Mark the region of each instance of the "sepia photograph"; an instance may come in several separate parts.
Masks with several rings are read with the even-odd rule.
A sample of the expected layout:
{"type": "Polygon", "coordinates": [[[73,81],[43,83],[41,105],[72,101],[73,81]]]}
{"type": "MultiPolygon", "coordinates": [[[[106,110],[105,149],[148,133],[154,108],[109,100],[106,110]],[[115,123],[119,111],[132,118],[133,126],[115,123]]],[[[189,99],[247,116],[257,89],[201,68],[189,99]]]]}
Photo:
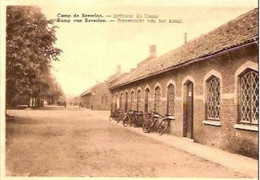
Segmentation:
{"type": "Polygon", "coordinates": [[[259,133],[259,78],[258,74],[259,52],[258,38],[259,32],[258,0],[139,0],[116,0],[112,1],[98,0],[49,0],[45,1],[25,0],[1,0],[1,174],[1,179],[60,178],[83,179],[92,177],[113,178],[124,177],[137,178],[244,178],[258,179],[259,133]]]}

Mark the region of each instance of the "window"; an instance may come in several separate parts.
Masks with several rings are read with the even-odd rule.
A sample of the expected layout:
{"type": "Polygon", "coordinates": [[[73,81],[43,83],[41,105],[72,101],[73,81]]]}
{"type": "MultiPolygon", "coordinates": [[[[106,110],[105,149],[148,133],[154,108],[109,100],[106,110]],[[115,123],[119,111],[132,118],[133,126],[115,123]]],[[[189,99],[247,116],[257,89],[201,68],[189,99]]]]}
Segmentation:
{"type": "Polygon", "coordinates": [[[134,110],[134,92],[132,90],[130,98],[130,106],[131,110],[134,110]]]}
{"type": "Polygon", "coordinates": [[[155,112],[159,113],[161,98],[160,88],[158,85],[155,89],[155,95],[154,110],[155,112]]]}
{"type": "Polygon", "coordinates": [[[118,109],[118,97],[119,96],[115,95],[115,109],[118,109]]]}
{"type": "Polygon", "coordinates": [[[129,110],[128,109],[128,92],[126,92],[125,95],[125,111],[129,110]]]}
{"type": "Polygon", "coordinates": [[[111,102],[110,106],[111,104],[111,109],[114,110],[114,105],[115,103],[114,98],[114,94],[112,94],[111,97],[111,102]]]}
{"type": "Polygon", "coordinates": [[[149,96],[150,90],[147,88],[145,91],[145,110],[144,108],[145,112],[147,112],[149,111],[149,96]]]}
{"type": "Polygon", "coordinates": [[[166,88],[168,89],[167,94],[167,114],[170,115],[174,115],[175,101],[175,88],[173,84],[171,84],[166,88]]]}
{"type": "Polygon", "coordinates": [[[138,90],[137,95],[137,110],[138,112],[141,108],[141,90],[138,90]]]}
{"type": "Polygon", "coordinates": [[[119,100],[119,108],[122,109],[122,104],[123,98],[123,94],[121,93],[119,100]]]}
{"type": "Polygon", "coordinates": [[[258,77],[258,73],[255,71],[247,69],[240,76],[239,81],[240,79],[239,86],[240,84],[239,90],[240,94],[239,95],[239,107],[240,123],[254,124],[258,124],[259,108],[259,99],[258,101],[259,95],[259,89],[258,84],[259,86],[258,77]]]}
{"type": "Polygon", "coordinates": [[[220,120],[220,79],[215,76],[212,76],[207,80],[206,85],[207,90],[206,101],[206,119],[211,120],[220,120]]]}
{"type": "Polygon", "coordinates": [[[106,96],[105,95],[104,99],[106,106],[108,103],[108,97],[106,96]]]}

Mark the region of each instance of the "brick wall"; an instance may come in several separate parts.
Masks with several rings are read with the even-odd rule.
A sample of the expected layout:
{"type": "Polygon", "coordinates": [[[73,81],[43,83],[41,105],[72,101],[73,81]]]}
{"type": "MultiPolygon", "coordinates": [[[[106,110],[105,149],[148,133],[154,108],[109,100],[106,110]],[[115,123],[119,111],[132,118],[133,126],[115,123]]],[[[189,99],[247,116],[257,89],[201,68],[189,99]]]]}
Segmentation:
{"type": "Polygon", "coordinates": [[[81,101],[83,105],[83,107],[94,110],[110,110],[111,104],[111,94],[108,88],[108,87],[107,83],[101,83],[96,85],[91,89],[91,93],[88,94],[82,97],[81,96],[81,101]]]}
{"type": "Polygon", "coordinates": [[[175,84],[175,121],[171,122],[170,134],[182,137],[183,135],[183,109],[185,85],[186,80],[191,80],[194,84],[194,107],[193,130],[193,138],[195,142],[223,149],[235,153],[241,154],[252,157],[257,158],[258,154],[258,133],[259,132],[233,128],[238,121],[238,107],[236,83],[236,71],[242,66],[246,64],[251,64],[256,65],[258,62],[258,48],[255,44],[249,47],[243,48],[225,54],[219,55],[203,61],[197,62],[181,68],[169,71],[165,73],[144,79],[112,90],[112,95],[123,93],[128,92],[128,102],[130,105],[130,93],[133,89],[135,93],[134,104],[136,109],[136,97],[137,89],[140,88],[142,95],[142,110],[144,110],[145,87],[150,89],[149,105],[149,109],[154,110],[154,91],[156,84],[161,87],[161,103],[160,114],[166,114],[166,100],[167,102],[166,90],[167,84],[172,80],[175,84]],[[220,126],[216,126],[204,124],[205,116],[205,77],[211,73],[209,72],[216,73],[220,79],[221,94],[220,107],[220,126]]]}

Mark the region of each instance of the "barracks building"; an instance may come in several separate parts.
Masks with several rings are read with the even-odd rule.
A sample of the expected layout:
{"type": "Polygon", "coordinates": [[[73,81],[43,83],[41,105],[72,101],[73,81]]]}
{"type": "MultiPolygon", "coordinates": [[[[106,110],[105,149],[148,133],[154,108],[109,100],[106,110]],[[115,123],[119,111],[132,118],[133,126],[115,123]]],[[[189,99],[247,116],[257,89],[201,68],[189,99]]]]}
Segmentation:
{"type": "Polygon", "coordinates": [[[150,46],[150,56],[139,64],[136,69],[109,87],[111,93],[112,105],[112,109],[119,108],[126,111],[132,109],[146,112],[150,111],[173,115],[175,120],[171,121],[169,134],[190,139],[195,142],[215,147],[231,152],[257,158],[258,152],[259,83],[258,76],[258,9],[254,9],[221,26],[210,32],[186,43],[182,46],[167,53],[159,57],[156,57],[156,46],[150,46]]]}

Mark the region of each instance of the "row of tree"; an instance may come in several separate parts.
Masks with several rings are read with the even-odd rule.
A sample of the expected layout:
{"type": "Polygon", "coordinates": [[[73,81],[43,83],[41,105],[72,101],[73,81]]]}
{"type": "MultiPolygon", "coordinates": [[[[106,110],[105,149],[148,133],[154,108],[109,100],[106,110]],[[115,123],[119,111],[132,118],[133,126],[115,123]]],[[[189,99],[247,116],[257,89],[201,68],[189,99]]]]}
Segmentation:
{"type": "Polygon", "coordinates": [[[58,61],[58,57],[62,51],[54,46],[56,40],[55,31],[56,27],[53,20],[47,20],[40,8],[33,6],[7,6],[6,49],[6,102],[7,106],[12,106],[20,103],[21,99],[27,99],[29,106],[30,100],[34,99],[34,106],[38,106],[42,104],[43,99],[56,99],[63,94],[61,87],[56,81],[54,77],[51,74],[51,60],[58,61]]]}

